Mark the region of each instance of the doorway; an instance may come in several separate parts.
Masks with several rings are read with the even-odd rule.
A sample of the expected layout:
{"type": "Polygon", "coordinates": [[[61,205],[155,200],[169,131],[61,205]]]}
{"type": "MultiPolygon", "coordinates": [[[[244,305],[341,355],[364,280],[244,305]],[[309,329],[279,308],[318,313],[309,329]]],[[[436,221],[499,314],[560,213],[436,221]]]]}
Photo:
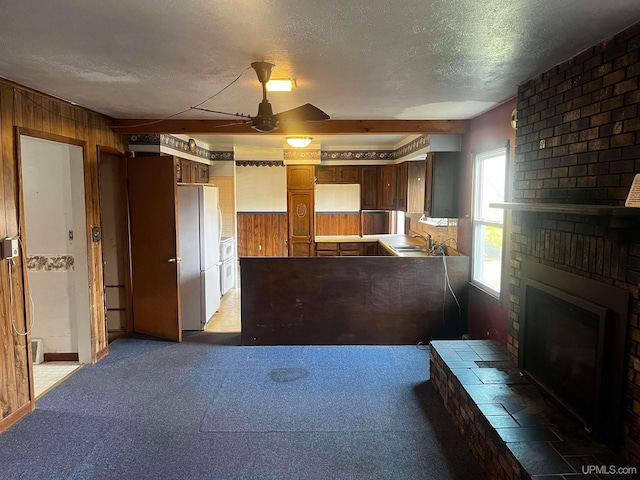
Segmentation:
{"type": "Polygon", "coordinates": [[[128,209],[126,199],[126,156],[119,152],[102,147],[98,148],[98,161],[101,223],[102,229],[102,247],[105,302],[105,309],[108,339],[109,344],[126,333],[132,331],[131,302],[130,260],[128,244],[128,209]]]}
{"type": "MultiPolygon", "coordinates": [[[[84,158],[84,144],[71,139],[66,144],[61,136],[59,141],[21,134],[19,138],[21,195],[24,215],[21,223],[24,253],[26,258],[28,281],[29,320],[30,328],[21,334],[31,335],[32,345],[36,346],[35,362],[64,362],[72,365],[91,364],[91,322],[87,227],[85,204],[84,158]]],[[[46,369],[34,367],[34,375],[46,369]]]]}

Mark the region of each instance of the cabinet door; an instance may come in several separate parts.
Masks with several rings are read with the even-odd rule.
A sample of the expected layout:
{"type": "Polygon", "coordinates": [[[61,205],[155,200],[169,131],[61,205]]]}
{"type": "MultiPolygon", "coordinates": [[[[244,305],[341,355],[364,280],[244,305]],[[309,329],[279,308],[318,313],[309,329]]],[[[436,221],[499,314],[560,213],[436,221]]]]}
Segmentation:
{"type": "Polygon", "coordinates": [[[178,183],[179,183],[183,182],[182,169],[182,161],[183,160],[178,157],[174,157],[174,160],[176,168],[176,178],[178,183]]]}
{"type": "Polygon", "coordinates": [[[198,178],[197,183],[209,183],[209,166],[205,164],[198,163],[198,178]]]}
{"type": "Polygon", "coordinates": [[[377,188],[378,190],[377,181],[378,167],[362,167],[361,175],[361,209],[366,210],[375,210],[377,207],[377,188]]]}
{"type": "Polygon", "coordinates": [[[329,166],[318,166],[315,171],[316,177],[316,184],[327,184],[336,183],[337,179],[337,167],[329,166]]]}
{"type": "Polygon", "coordinates": [[[425,185],[426,161],[422,160],[420,161],[416,161],[408,162],[407,203],[407,213],[424,213],[425,185]]]}
{"type": "Polygon", "coordinates": [[[314,189],[309,190],[289,190],[288,195],[289,238],[289,256],[311,256],[312,251],[313,229],[313,214],[314,202],[313,197],[314,189]]]}
{"type": "Polygon", "coordinates": [[[433,153],[428,153],[425,162],[425,175],[424,208],[424,215],[427,217],[431,217],[432,203],[433,170],[433,153]]]}
{"type": "Polygon", "coordinates": [[[337,256],[338,252],[338,243],[330,242],[332,243],[316,243],[316,256],[337,256]]]}
{"type": "Polygon", "coordinates": [[[359,167],[355,166],[340,166],[337,170],[337,182],[340,183],[356,184],[359,183],[359,167]]]}
{"type": "Polygon", "coordinates": [[[425,215],[437,218],[456,218],[458,215],[458,188],[460,161],[460,152],[439,152],[432,154],[431,158],[427,156],[427,171],[425,189],[425,215]]]}
{"type": "Polygon", "coordinates": [[[377,256],[378,254],[378,243],[372,243],[374,242],[370,243],[365,243],[364,246],[364,255],[367,256],[377,256]]]}
{"type": "Polygon", "coordinates": [[[408,175],[408,162],[400,163],[396,168],[397,172],[396,187],[396,210],[406,212],[407,206],[408,175]]]}
{"type": "Polygon", "coordinates": [[[190,178],[190,182],[193,183],[198,183],[199,181],[199,166],[198,162],[195,162],[191,161],[190,164],[190,172],[191,170],[190,178]]]}
{"type": "Polygon", "coordinates": [[[183,159],[180,159],[182,178],[182,183],[192,183],[192,176],[191,161],[183,159]]]}
{"type": "Polygon", "coordinates": [[[387,210],[394,210],[396,205],[396,182],[397,174],[395,165],[390,165],[386,166],[380,167],[378,174],[378,206],[377,204],[378,209],[387,210]]]}
{"type": "Polygon", "coordinates": [[[310,165],[296,165],[292,166],[287,166],[287,189],[313,189],[315,182],[315,174],[314,167],[310,165]]]}

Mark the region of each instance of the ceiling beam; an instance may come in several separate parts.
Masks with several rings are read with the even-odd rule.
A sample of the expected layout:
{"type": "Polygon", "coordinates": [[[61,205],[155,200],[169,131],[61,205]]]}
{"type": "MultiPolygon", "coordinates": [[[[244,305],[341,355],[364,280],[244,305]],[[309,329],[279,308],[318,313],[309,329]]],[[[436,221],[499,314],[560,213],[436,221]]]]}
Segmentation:
{"type": "Polygon", "coordinates": [[[208,134],[235,135],[250,134],[267,135],[271,134],[278,135],[310,134],[317,135],[418,134],[462,134],[467,131],[468,121],[464,120],[328,120],[321,125],[310,128],[304,125],[281,124],[279,128],[271,132],[258,132],[250,127],[249,123],[237,123],[227,120],[175,120],[115,119],[113,128],[115,132],[125,134],[208,134]]]}

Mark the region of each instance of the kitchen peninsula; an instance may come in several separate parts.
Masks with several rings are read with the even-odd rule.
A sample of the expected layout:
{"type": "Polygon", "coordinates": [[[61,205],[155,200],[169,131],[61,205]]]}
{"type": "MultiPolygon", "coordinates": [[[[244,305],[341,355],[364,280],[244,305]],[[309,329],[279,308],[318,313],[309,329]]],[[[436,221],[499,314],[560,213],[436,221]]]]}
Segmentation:
{"type": "Polygon", "coordinates": [[[376,236],[321,236],[314,238],[320,256],[304,257],[245,257],[240,260],[242,301],[242,345],[329,344],[416,344],[434,339],[459,338],[466,332],[467,285],[469,280],[469,258],[464,256],[446,256],[429,254],[423,247],[424,243],[421,239],[403,235],[380,235],[376,236]],[[332,256],[319,252],[335,252],[332,256]],[[376,255],[365,255],[368,250],[376,255]]]}

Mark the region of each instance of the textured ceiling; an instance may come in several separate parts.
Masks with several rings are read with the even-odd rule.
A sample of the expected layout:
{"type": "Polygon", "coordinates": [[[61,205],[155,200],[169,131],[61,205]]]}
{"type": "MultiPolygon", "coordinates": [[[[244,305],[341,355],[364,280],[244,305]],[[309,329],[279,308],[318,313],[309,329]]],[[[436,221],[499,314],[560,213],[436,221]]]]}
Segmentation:
{"type": "Polygon", "coordinates": [[[295,77],[298,87],[292,92],[268,94],[275,113],[311,102],[336,119],[469,119],[514,96],[519,84],[640,20],[640,1],[636,0],[364,0],[121,0],[115,1],[93,0],[0,0],[0,76],[117,118],[163,118],[188,109],[176,119],[234,118],[189,110],[239,77],[237,82],[204,104],[204,108],[255,115],[262,94],[254,71],[248,67],[252,61],[266,60],[277,64],[271,78],[295,77]]]}

